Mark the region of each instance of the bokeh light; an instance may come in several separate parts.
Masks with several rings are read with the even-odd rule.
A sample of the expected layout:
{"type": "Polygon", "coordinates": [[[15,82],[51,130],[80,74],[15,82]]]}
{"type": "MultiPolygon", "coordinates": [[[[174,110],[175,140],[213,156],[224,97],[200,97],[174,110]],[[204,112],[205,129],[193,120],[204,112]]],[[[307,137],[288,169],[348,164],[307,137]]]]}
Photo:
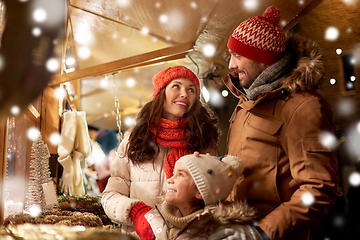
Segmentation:
{"type": "Polygon", "coordinates": [[[299,3],[298,1],[299,5],[303,5],[304,4],[304,0],[299,0],[299,3]]]}
{"type": "Polygon", "coordinates": [[[79,57],[79,58],[84,59],[88,59],[90,57],[91,53],[90,49],[88,47],[82,46],[84,47],[80,47],[77,52],[79,57]]]}
{"type": "Polygon", "coordinates": [[[59,144],[61,140],[61,135],[57,132],[53,132],[55,133],[50,134],[49,140],[51,145],[55,146],[59,145],[59,144]]]}
{"type": "Polygon", "coordinates": [[[95,42],[94,37],[92,31],[92,27],[88,22],[84,22],[77,25],[77,26],[74,30],[74,40],[81,45],[85,45],[87,46],[91,45],[95,42]]]}
{"type": "Polygon", "coordinates": [[[229,94],[228,90],[223,90],[221,93],[223,97],[227,97],[229,94]]]}
{"type": "Polygon", "coordinates": [[[55,58],[50,58],[46,63],[46,67],[48,71],[53,72],[55,72],[59,70],[60,66],[59,60],[55,58]]]}
{"type": "Polygon", "coordinates": [[[75,63],[75,59],[72,57],[68,57],[65,62],[67,65],[73,65],[75,63]]]}
{"type": "Polygon", "coordinates": [[[216,49],[214,45],[209,43],[210,44],[205,44],[202,50],[202,53],[207,57],[213,57],[215,55],[216,49]]]}
{"type": "Polygon", "coordinates": [[[166,14],[162,14],[161,16],[160,14],[159,21],[162,23],[166,23],[168,20],[168,16],[166,14]]]}
{"type": "Polygon", "coordinates": [[[155,5],[156,8],[160,8],[161,7],[161,3],[160,2],[156,2],[155,5]]]}
{"type": "Polygon", "coordinates": [[[35,1],[30,1],[32,14],[33,19],[38,23],[42,23],[42,27],[52,28],[56,27],[61,28],[63,28],[64,14],[65,8],[64,1],[62,0],[37,0],[35,1]]]}
{"type": "Polygon", "coordinates": [[[107,88],[109,86],[109,82],[106,76],[105,78],[100,81],[100,84],[101,88],[107,88]]]}
{"type": "Polygon", "coordinates": [[[355,106],[352,100],[351,99],[347,99],[343,98],[344,99],[340,99],[336,104],[336,112],[337,112],[339,116],[341,116],[345,117],[350,115],[353,114],[354,110],[355,110],[355,106]]]}
{"type": "Polygon", "coordinates": [[[339,56],[342,52],[342,49],[336,49],[336,52],[339,56]]]}
{"type": "Polygon", "coordinates": [[[358,0],[342,0],[346,5],[351,6],[355,6],[358,2],[358,0]]]}
{"type": "Polygon", "coordinates": [[[350,79],[351,81],[355,81],[356,79],[356,77],[355,76],[351,76],[350,79]]]}
{"type": "Polygon", "coordinates": [[[192,8],[196,9],[197,7],[197,3],[195,2],[191,2],[190,5],[192,8]]]}
{"type": "Polygon", "coordinates": [[[31,205],[28,210],[29,214],[32,218],[36,218],[40,216],[41,212],[41,208],[37,205],[33,204],[35,205],[31,205]]]}
{"type": "Polygon", "coordinates": [[[333,225],[338,228],[341,228],[345,226],[346,221],[344,216],[340,215],[337,215],[333,217],[333,225]]]}
{"type": "Polygon", "coordinates": [[[143,35],[148,35],[150,31],[149,28],[145,27],[142,27],[144,28],[140,28],[142,29],[140,30],[143,35]]]}
{"type": "Polygon", "coordinates": [[[320,139],[321,144],[325,147],[333,150],[334,149],[336,148],[337,140],[334,134],[330,132],[326,131],[322,131],[324,132],[321,132],[319,137],[320,139]]]}
{"type": "Polygon", "coordinates": [[[10,110],[11,114],[14,115],[18,115],[20,113],[20,109],[19,106],[15,106],[17,105],[13,106],[12,106],[10,110]]]}
{"type": "Polygon", "coordinates": [[[219,108],[223,107],[225,103],[225,101],[220,92],[216,90],[212,90],[211,92],[210,90],[210,102],[212,106],[219,108]]]}
{"type": "Polygon", "coordinates": [[[119,6],[122,7],[126,7],[130,5],[131,4],[131,0],[116,0],[119,6]]]}
{"type": "Polygon", "coordinates": [[[130,77],[131,78],[129,78],[125,81],[125,85],[130,88],[133,88],[136,84],[136,80],[135,79],[130,77]]]}
{"type": "Polygon", "coordinates": [[[33,14],[33,18],[35,21],[40,23],[45,21],[47,17],[47,11],[46,13],[45,9],[41,8],[37,8],[39,9],[34,10],[33,14]]]}
{"type": "Polygon", "coordinates": [[[40,28],[38,27],[34,27],[32,30],[33,37],[34,35],[35,37],[40,36],[42,32],[40,28]]]}
{"type": "Polygon", "coordinates": [[[304,193],[301,198],[302,203],[307,206],[309,206],[313,204],[314,202],[314,196],[310,193],[304,193]]]}
{"type": "Polygon", "coordinates": [[[259,4],[258,1],[259,0],[245,0],[243,4],[244,8],[249,11],[253,11],[257,9],[259,4]]]}
{"type": "Polygon", "coordinates": [[[133,125],[134,125],[135,121],[135,118],[130,116],[126,116],[128,117],[125,117],[124,122],[125,126],[130,127],[133,125]]]}
{"type": "Polygon", "coordinates": [[[40,132],[37,128],[33,127],[32,127],[28,129],[27,132],[27,138],[32,141],[33,141],[37,140],[40,136],[40,132]]]}
{"type": "Polygon", "coordinates": [[[325,40],[334,41],[338,39],[339,35],[339,30],[335,27],[331,26],[327,28],[325,32],[325,40]]]}
{"type": "Polygon", "coordinates": [[[350,174],[349,177],[349,181],[350,185],[356,187],[360,185],[360,173],[358,172],[354,172],[350,174]]]}
{"type": "Polygon", "coordinates": [[[330,80],[330,84],[334,85],[336,83],[336,79],[332,78],[330,80]]]}
{"type": "Polygon", "coordinates": [[[56,88],[55,87],[54,93],[54,97],[60,100],[64,99],[65,98],[67,94],[65,89],[60,87],[56,88]]]}

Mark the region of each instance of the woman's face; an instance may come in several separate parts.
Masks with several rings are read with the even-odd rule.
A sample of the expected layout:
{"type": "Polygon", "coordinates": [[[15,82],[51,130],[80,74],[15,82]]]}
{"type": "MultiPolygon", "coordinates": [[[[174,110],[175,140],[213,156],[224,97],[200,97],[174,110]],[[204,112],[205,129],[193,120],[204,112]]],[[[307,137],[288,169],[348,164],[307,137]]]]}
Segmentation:
{"type": "Polygon", "coordinates": [[[196,91],[196,86],[193,81],[186,78],[180,78],[172,80],[170,83],[168,83],[165,89],[165,96],[166,98],[163,107],[165,112],[163,117],[167,119],[172,121],[176,121],[180,119],[183,115],[189,111],[193,105],[195,101],[197,96],[196,91]]]}
{"type": "Polygon", "coordinates": [[[192,209],[191,203],[195,197],[196,198],[201,199],[201,196],[190,173],[186,167],[183,163],[180,162],[175,165],[174,174],[172,177],[167,180],[167,190],[166,194],[165,201],[179,208],[183,215],[189,213],[191,213],[192,209]]]}

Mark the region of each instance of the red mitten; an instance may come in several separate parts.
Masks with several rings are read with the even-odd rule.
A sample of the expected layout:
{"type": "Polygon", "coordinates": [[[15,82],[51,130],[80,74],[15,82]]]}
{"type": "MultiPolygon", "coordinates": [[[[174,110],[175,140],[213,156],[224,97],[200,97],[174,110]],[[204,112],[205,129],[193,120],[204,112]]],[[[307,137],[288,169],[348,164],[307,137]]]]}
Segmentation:
{"type": "Polygon", "coordinates": [[[154,240],[155,236],[150,225],[145,217],[145,214],[152,209],[152,208],[144,203],[143,204],[142,202],[137,204],[131,209],[130,213],[130,217],[133,221],[134,223],[134,227],[136,232],[142,240],[154,240]]]}

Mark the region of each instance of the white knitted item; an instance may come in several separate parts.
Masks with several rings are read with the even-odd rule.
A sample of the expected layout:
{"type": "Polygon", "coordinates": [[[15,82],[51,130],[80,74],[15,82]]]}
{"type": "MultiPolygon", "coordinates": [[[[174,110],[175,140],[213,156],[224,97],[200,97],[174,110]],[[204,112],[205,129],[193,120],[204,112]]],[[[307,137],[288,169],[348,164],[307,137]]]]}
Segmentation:
{"type": "Polygon", "coordinates": [[[63,120],[61,132],[61,139],[57,149],[59,157],[64,158],[70,154],[72,152],[74,144],[76,133],[76,125],[77,117],[76,112],[65,112],[63,115],[63,120]]]}
{"type": "Polygon", "coordinates": [[[63,171],[62,176],[60,180],[60,187],[62,191],[65,195],[74,195],[74,173],[72,157],[69,155],[63,158],[59,156],[58,161],[63,167],[63,171]]]}
{"type": "Polygon", "coordinates": [[[75,142],[75,149],[83,154],[85,158],[89,156],[91,149],[90,140],[86,119],[86,113],[83,111],[78,111],[77,113],[76,111],[77,117],[77,123],[75,142]]]}
{"type": "Polygon", "coordinates": [[[81,161],[84,161],[84,157],[83,154],[77,151],[74,151],[73,163],[74,175],[74,195],[77,196],[81,196],[85,195],[85,190],[83,184],[83,178],[81,166],[81,161]]]}

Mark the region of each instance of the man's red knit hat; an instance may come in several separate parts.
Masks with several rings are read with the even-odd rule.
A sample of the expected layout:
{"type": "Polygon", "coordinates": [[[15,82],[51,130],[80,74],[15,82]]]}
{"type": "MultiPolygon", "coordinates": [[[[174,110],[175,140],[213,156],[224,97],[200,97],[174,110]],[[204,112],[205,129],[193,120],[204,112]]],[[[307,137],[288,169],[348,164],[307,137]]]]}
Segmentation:
{"type": "Polygon", "coordinates": [[[264,12],[262,16],[251,17],[240,24],[233,32],[228,41],[227,46],[230,50],[242,56],[255,61],[271,65],[278,61],[282,57],[284,52],[285,52],[286,40],[285,34],[278,24],[281,17],[280,9],[270,6],[264,12]]]}
{"type": "Polygon", "coordinates": [[[195,74],[190,70],[187,68],[183,66],[173,66],[175,67],[170,67],[157,73],[153,78],[154,89],[152,95],[152,101],[157,96],[162,88],[166,87],[167,84],[173,80],[179,78],[186,78],[193,81],[197,88],[197,92],[199,97],[200,95],[200,89],[199,80],[195,74]]]}

